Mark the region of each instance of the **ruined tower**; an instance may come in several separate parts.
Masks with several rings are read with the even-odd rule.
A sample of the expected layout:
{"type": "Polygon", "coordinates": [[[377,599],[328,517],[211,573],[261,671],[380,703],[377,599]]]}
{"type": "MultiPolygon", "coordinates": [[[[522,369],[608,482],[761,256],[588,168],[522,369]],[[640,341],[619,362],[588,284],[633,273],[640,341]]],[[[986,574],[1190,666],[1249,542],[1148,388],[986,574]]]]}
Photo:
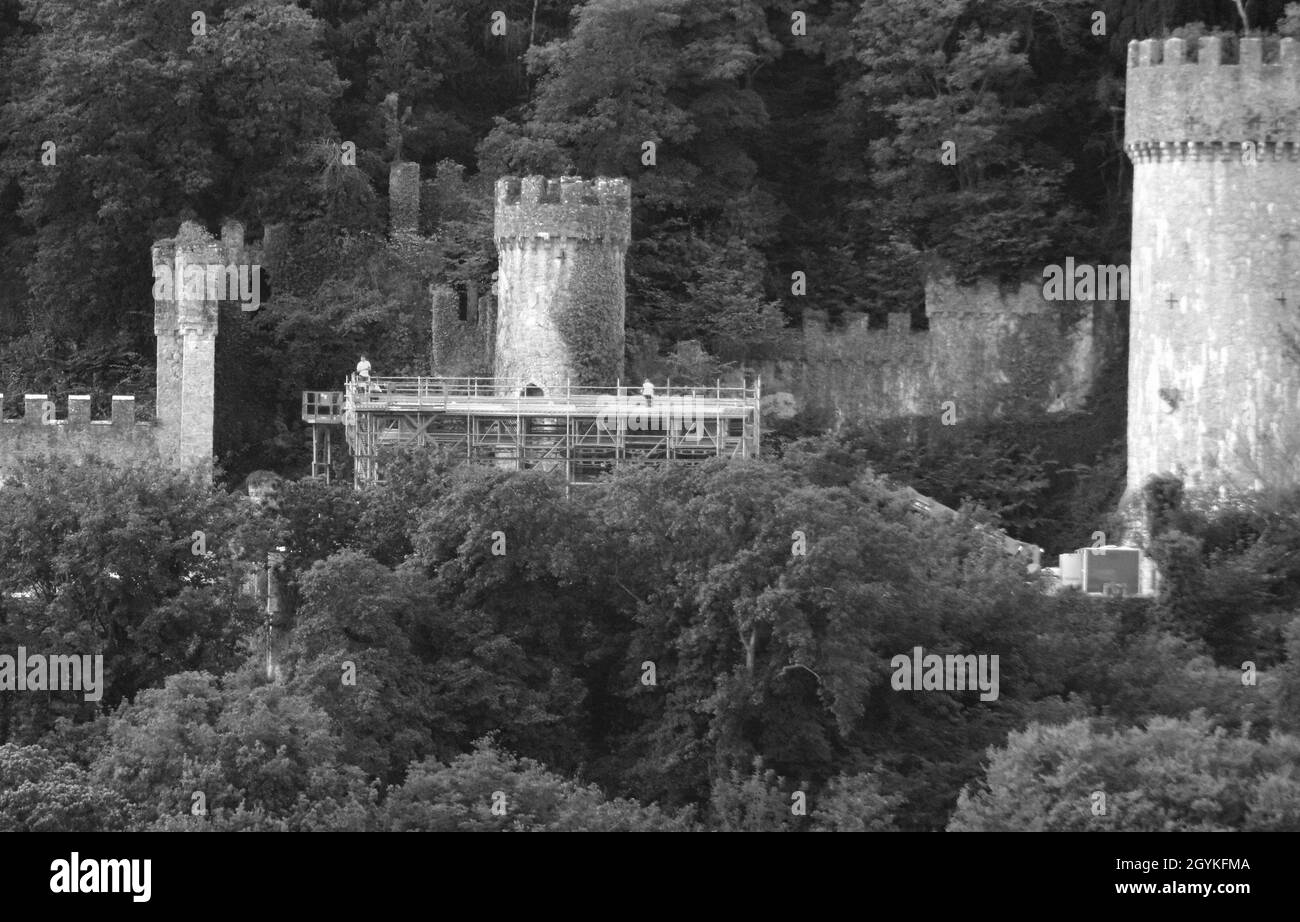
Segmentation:
{"type": "Polygon", "coordinates": [[[630,189],[626,180],[599,178],[588,182],[572,176],[556,179],[535,176],[499,179],[496,185],[495,236],[499,257],[495,360],[495,377],[548,390],[570,382],[575,385],[611,386],[623,371],[625,305],[624,258],[630,239],[630,189]]]}
{"type": "Polygon", "coordinates": [[[1139,538],[1142,533],[1140,502],[1142,486],[1154,474],[1182,475],[1189,497],[1213,506],[1243,492],[1300,483],[1300,354],[1287,345],[1300,330],[1300,49],[1292,39],[1241,38],[1238,62],[1229,62],[1221,39],[1207,36],[1194,45],[1177,40],[1131,42],[1128,59],[1125,146],[1134,168],[1125,516],[1139,538]]]}
{"type": "Polygon", "coordinates": [[[4,419],[4,395],[0,393],[0,479],[4,469],[32,455],[85,457],[92,454],[123,463],[151,460],[176,468],[212,474],[216,343],[220,301],[242,300],[255,289],[260,297],[262,244],[246,245],[242,223],[227,220],[218,240],[193,221],[184,223],[174,238],[159,240],[151,247],[156,345],[156,420],[137,421],[134,396],[113,395],[111,421],[91,419],[91,395],[68,395],[65,414],[44,394],[24,394],[22,418],[4,419]]]}

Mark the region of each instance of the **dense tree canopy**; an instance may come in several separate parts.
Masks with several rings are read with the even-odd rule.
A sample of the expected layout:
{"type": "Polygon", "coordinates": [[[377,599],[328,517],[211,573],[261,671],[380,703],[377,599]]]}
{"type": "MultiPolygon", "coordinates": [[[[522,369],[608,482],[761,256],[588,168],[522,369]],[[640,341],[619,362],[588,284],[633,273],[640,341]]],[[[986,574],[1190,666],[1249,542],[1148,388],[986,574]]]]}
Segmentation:
{"type": "MultiPolygon", "coordinates": [[[[1000,811],[998,787],[1011,768],[985,755],[1055,732],[1128,734],[1131,727],[1176,727],[1180,746],[1236,749],[1203,783],[1240,785],[1242,807],[1216,803],[1212,826],[1293,828],[1285,770],[1296,758],[1284,732],[1294,728],[1296,620],[1281,634],[1286,601],[1262,597],[1241,612],[1253,679],[1220,647],[1214,620],[1189,616],[1178,587],[1214,558],[1195,556],[1170,576],[1171,597],[1153,601],[1047,595],[1021,563],[986,544],[978,510],[946,524],[909,512],[909,497],[866,471],[820,483],[830,467],[807,446],[781,460],[632,471],[571,495],[550,475],[458,467],[419,454],[393,466],[388,484],[362,492],[308,482],[285,485],[266,508],[154,468],[123,469],[92,458],[80,465],[34,464],[2,489],[0,649],[103,652],[107,692],[100,702],[65,693],[0,692],[0,820],[11,828],[432,829],[930,829],[984,823],[1000,811]],[[986,701],[977,690],[899,691],[893,659],[916,649],[999,656],[999,695],[986,701]],[[273,550],[283,569],[285,607],[269,622],[243,589],[257,562],[273,550]],[[207,534],[207,555],[194,554],[194,533],[207,534]],[[496,792],[505,792],[506,813],[492,812],[496,792]]],[[[1275,526],[1237,548],[1239,567],[1259,575],[1258,560],[1292,560],[1295,543],[1275,526]]],[[[1170,519],[1211,544],[1228,526],[1173,509],[1170,519]]],[[[1125,829],[1199,822],[1137,812],[1125,829]]],[[[1157,797],[1168,774],[1157,773],[1120,798],[1157,797]]]]}
{"type": "Polygon", "coordinates": [[[1033,726],[1010,736],[1006,748],[993,752],[984,785],[962,794],[949,831],[1214,831],[1295,829],[1300,820],[1300,784],[1292,777],[1300,754],[1300,739],[1279,734],[1262,742],[1215,729],[1199,714],[1187,720],[1154,718],[1147,727],[1111,732],[1095,730],[1085,720],[1054,727],[1033,726]]]}

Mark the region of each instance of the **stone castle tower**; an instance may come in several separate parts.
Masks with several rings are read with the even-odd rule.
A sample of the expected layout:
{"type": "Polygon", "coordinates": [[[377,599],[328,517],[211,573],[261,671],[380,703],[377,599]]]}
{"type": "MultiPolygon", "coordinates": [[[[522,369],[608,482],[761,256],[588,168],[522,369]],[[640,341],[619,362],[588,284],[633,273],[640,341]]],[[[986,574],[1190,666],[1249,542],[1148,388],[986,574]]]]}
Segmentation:
{"type": "MultiPolygon", "coordinates": [[[[175,282],[171,297],[155,297],[157,439],[160,456],[178,467],[198,466],[210,468],[213,451],[215,384],[215,362],[219,301],[190,298],[182,279],[175,282]]],[[[249,261],[244,251],[244,229],[241,223],[231,221],[223,225],[221,240],[214,239],[203,227],[189,221],[182,225],[176,237],[156,242],[151,249],[153,267],[240,265],[249,261]]]]}
{"type": "Polygon", "coordinates": [[[494,376],[547,389],[566,385],[611,386],[623,373],[625,303],[624,258],[630,239],[630,187],[625,179],[530,178],[501,178],[496,185],[495,238],[499,255],[494,376]]]}
{"type": "Polygon", "coordinates": [[[1300,483],[1300,357],[1286,343],[1300,328],[1300,48],[1290,39],[1241,38],[1238,64],[1227,62],[1220,38],[1205,37],[1194,46],[1179,39],[1130,43],[1128,60],[1125,146],[1134,168],[1125,518],[1141,537],[1140,490],[1151,475],[1170,473],[1182,475],[1189,497],[1216,504],[1239,492],[1300,483]]]}
{"type": "MultiPolygon", "coordinates": [[[[24,456],[61,454],[76,457],[94,454],[122,463],[150,459],[177,468],[211,474],[213,457],[216,344],[220,301],[208,296],[207,273],[217,270],[232,284],[226,269],[260,269],[263,250],[260,244],[246,245],[243,224],[227,220],[218,239],[194,222],[183,223],[175,237],[157,241],[150,250],[155,274],[156,418],[151,421],[136,421],[134,396],[113,395],[111,420],[92,420],[90,395],[69,395],[65,413],[43,394],[24,394],[21,418],[0,418],[0,470],[23,463],[24,456]],[[183,279],[174,279],[169,290],[158,288],[160,272],[186,273],[186,267],[203,267],[205,278],[203,285],[186,285],[183,279]]],[[[222,293],[214,284],[211,294],[222,293]]]]}

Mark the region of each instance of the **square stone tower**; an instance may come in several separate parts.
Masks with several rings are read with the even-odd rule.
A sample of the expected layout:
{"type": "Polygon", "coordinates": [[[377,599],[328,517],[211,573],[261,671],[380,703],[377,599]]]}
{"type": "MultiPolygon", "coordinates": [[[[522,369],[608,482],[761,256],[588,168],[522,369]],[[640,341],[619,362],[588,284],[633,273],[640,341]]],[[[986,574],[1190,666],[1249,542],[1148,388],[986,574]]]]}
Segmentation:
{"type": "Polygon", "coordinates": [[[259,256],[245,246],[243,224],[229,220],[223,225],[221,240],[217,240],[200,225],[186,221],[174,238],[158,241],[152,248],[157,359],[156,398],[158,427],[157,438],[160,457],[170,465],[212,471],[215,386],[215,356],[220,296],[224,290],[227,300],[236,300],[239,291],[230,292],[230,285],[237,284],[229,270],[255,265],[259,256]]]}

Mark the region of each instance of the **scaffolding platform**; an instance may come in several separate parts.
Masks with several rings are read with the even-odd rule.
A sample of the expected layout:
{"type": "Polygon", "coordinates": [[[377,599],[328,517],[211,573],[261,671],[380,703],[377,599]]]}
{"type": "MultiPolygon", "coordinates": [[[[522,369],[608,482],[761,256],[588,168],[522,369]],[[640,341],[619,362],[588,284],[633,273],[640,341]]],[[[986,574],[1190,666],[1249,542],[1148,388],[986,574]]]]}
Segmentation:
{"type": "Polygon", "coordinates": [[[714,458],[753,458],[759,452],[761,381],[750,387],[701,386],[657,388],[651,401],[642,397],[640,387],[558,387],[546,392],[531,385],[495,378],[359,378],[353,375],[340,391],[310,391],[303,394],[302,417],[313,429],[312,476],[330,478],[333,427],[341,427],[354,462],[354,486],[384,482],[379,457],[385,447],[434,447],[472,462],[518,470],[561,471],[569,484],[592,483],[605,473],[627,464],[691,464],[714,458]]]}

